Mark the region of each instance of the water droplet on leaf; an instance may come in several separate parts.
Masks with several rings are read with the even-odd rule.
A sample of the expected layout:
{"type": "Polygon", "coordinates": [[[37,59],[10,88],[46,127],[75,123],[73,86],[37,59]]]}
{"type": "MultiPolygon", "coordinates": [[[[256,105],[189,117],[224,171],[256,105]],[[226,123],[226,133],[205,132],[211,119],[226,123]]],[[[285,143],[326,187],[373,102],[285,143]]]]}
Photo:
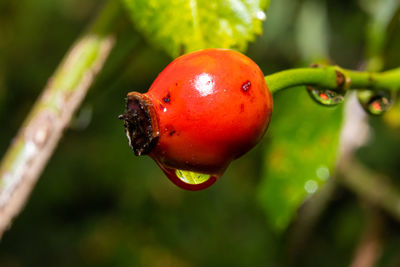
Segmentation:
{"type": "Polygon", "coordinates": [[[394,95],[392,92],[386,91],[381,90],[383,91],[374,92],[374,91],[363,90],[357,92],[357,96],[360,103],[366,112],[372,115],[381,115],[387,111],[392,106],[394,95]]]}
{"type": "Polygon", "coordinates": [[[307,86],[307,90],[312,99],[318,103],[325,106],[335,106],[343,102],[344,101],[345,91],[340,89],[336,90],[330,89],[323,89],[310,86],[307,86]]]}
{"type": "Polygon", "coordinates": [[[260,20],[266,20],[267,16],[266,15],[263,11],[260,10],[256,12],[256,18],[260,20]]]}

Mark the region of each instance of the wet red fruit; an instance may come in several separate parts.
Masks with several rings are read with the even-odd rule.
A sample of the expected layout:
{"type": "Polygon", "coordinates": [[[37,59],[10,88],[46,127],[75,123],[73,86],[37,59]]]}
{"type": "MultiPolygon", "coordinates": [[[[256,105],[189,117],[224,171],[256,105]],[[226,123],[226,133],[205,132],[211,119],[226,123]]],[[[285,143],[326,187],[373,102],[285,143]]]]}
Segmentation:
{"type": "Polygon", "coordinates": [[[272,110],[272,98],[265,82],[263,73],[251,59],[235,51],[219,49],[207,49],[181,56],[168,65],[158,76],[147,93],[143,94],[132,92],[128,94],[126,114],[120,116],[124,121],[126,131],[130,144],[136,155],[147,154],[154,159],[171,181],[184,189],[193,190],[203,189],[214,183],[223,173],[232,160],[244,154],[257,144],[264,134],[268,126],[272,110]]]}

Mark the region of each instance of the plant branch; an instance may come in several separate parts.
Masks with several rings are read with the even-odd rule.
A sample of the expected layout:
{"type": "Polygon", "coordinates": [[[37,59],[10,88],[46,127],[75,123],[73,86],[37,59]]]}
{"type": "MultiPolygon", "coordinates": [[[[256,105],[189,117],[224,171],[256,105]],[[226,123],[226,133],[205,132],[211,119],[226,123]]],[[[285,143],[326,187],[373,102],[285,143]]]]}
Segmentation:
{"type": "Polygon", "coordinates": [[[383,247],[383,234],[385,226],[385,222],[384,218],[380,212],[374,208],[368,207],[370,209],[368,216],[366,228],[362,234],[361,239],[355,251],[355,255],[351,262],[350,267],[371,267],[376,266],[379,259],[382,253],[383,247]]]}
{"type": "Polygon", "coordinates": [[[335,179],[329,179],[326,184],[307,200],[304,203],[298,210],[298,215],[291,229],[289,242],[287,242],[288,246],[288,255],[285,266],[296,266],[300,255],[302,255],[307,248],[307,244],[321,216],[326,209],[335,193],[337,186],[335,179]]]}
{"type": "Polygon", "coordinates": [[[379,90],[383,89],[392,90],[400,90],[400,68],[398,68],[380,73],[376,72],[366,72],[343,69],[337,66],[326,66],[322,67],[316,67],[292,69],[279,72],[266,76],[265,79],[271,93],[284,89],[297,86],[306,85],[314,86],[326,89],[364,89],[379,90]]]}
{"type": "Polygon", "coordinates": [[[363,198],[371,203],[380,207],[394,217],[398,221],[400,221],[400,192],[388,182],[389,179],[383,175],[372,171],[364,166],[351,156],[346,156],[348,157],[341,158],[338,164],[337,173],[337,180],[342,183],[363,198]]]}
{"type": "Polygon", "coordinates": [[[51,78],[23,124],[17,135],[13,140],[0,165],[1,186],[0,191],[0,237],[11,223],[12,219],[19,213],[62,135],[63,131],[68,125],[75,110],[79,107],[96,75],[101,69],[115,42],[115,29],[119,8],[118,1],[110,0],[87,30],[73,45],[51,78]]]}

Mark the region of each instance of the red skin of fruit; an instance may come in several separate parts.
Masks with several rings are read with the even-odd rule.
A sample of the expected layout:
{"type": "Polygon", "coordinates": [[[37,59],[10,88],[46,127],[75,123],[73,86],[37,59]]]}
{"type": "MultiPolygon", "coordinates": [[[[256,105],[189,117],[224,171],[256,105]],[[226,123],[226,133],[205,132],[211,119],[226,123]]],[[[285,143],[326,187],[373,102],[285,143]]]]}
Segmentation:
{"type": "Polygon", "coordinates": [[[145,95],[151,100],[157,116],[159,136],[158,143],[149,155],[163,168],[180,169],[220,176],[232,160],[244,154],[257,144],[264,134],[269,124],[272,111],[272,98],[265,82],[263,73],[252,60],[240,53],[231,50],[219,49],[207,49],[188,54],[175,59],[161,72],[145,95]]]}

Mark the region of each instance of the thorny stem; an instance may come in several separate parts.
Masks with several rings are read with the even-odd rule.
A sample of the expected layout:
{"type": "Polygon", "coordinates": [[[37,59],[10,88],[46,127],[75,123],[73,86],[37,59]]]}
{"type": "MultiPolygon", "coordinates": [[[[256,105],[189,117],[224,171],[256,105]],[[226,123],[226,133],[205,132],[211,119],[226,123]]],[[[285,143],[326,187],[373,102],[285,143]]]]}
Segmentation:
{"type": "Polygon", "coordinates": [[[398,68],[380,73],[376,72],[365,72],[343,69],[337,66],[324,66],[326,67],[306,68],[301,68],[282,71],[266,76],[265,79],[271,93],[284,89],[297,86],[308,85],[326,89],[361,89],[380,90],[384,89],[389,90],[400,90],[400,68],[398,68]]]}
{"type": "Polygon", "coordinates": [[[119,14],[119,6],[118,1],[110,0],[84,34],[73,45],[53,75],[29,114],[5,155],[0,165],[0,237],[11,223],[12,219],[20,212],[38,178],[62,135],[63,130],[67,127],[74,112],[79,106],[96,75],[100,71],[114,44],[117,18],[119,14]]]}

